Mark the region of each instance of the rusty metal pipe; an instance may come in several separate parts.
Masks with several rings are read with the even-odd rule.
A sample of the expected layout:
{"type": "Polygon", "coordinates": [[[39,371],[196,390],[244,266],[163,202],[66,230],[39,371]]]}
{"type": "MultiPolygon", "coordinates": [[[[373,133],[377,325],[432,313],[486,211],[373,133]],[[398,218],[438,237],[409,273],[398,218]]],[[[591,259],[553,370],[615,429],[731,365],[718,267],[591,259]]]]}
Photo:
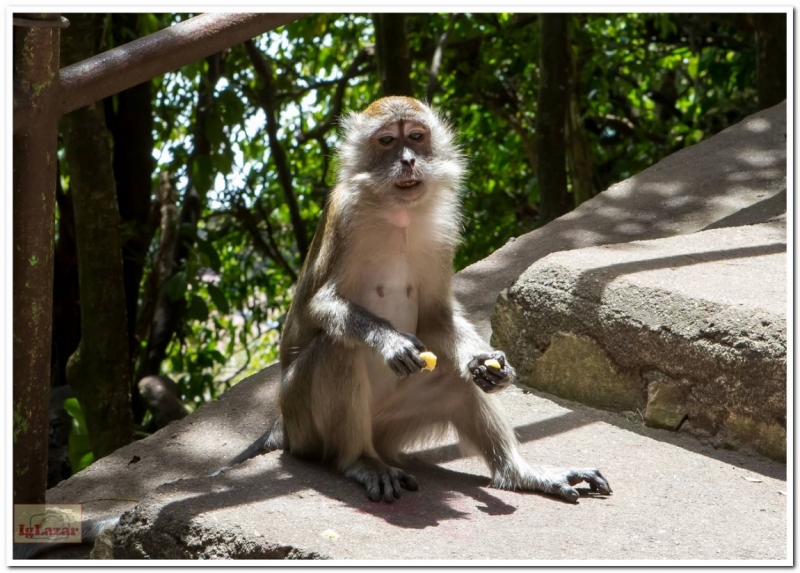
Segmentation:
{"type": "Polygon", "coordinates": [[[300,18],[306,14],[256,14],[250,13],[230,14],[208,13],[197,16],[173,26],[64,68],[60,70],[59,113],[62,115],[208,56],[300,18]]]}
{"type": "MultiPolygon", "coordinates": [[[[51,26],[14,28],[13,34],[15,99],[19,98],[31,112],[27,122],[18,122],[15,109],[15,124],[20,123],[13,137],[13,468],[13,503],[44,503],[47,473],[53,279],[54,273],[54,217],[57,155],[57,106],[60,28],[51,26]]],[[[43,14],[35,17],[43,24],[59,18],[59,14],[43,14]]]]}

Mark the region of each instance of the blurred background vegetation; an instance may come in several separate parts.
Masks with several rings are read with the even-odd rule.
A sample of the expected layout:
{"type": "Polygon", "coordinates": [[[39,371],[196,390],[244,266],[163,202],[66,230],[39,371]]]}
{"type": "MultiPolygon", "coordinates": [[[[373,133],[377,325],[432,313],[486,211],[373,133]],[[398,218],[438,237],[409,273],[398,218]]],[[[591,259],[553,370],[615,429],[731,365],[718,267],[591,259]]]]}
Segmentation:
{"type": "MultiPolygon", "coordinates": [[[[620,181],[786,97],[786,15],[730,14],[379,14],[316,14],[114,96],[95,108],[90,131],[68,116],[60,125],[52,384],[55,408],[66,406],[60,440],[57,423],[50,428],[54,447],[70,432],[69,451],[50,461],[50,486],[135,436],[133,430],[110,444],[103,410],[109,379],[92,379],[92,369],[68,369],[80,341],[89,332],[107,341],[123,333],[123,345],[104,359],[119,361],[129,381],[133,428],[140,437],[219,396],[228,387],[276,360],[279,334],[310,239],[335,176],[336,119],[347,109],[359,110],[382,95],[405,94],[428,100],[456,126],[471,169],[463,191],[466,218],[455,270],[483,258],[511,238],[537,228],[620,181]],[[124,290],[125,313],[92,312],[88,286],[124,290]],[[103,215],[79,195],[103,185],[116,196],[120,219],[103,215]],[[122,277],[83,267],[90,246],[95,260],[123,258],[122,277]],[[89,246],[81,244],[81,221],[93,221],[115,240],[89,246]],[[86,174],[113,173],[104,183],[86,174]]],[[[73,63],[187,19],[191,14],[67,14],[72,24],[62,35],[62,65],[73,63]]]]}

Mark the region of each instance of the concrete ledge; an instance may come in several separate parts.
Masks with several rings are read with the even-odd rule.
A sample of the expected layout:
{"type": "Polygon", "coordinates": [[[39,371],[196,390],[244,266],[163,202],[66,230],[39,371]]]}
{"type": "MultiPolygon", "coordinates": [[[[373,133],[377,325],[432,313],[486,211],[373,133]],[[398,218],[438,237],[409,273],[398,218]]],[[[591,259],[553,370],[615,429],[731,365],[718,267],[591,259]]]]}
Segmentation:
{"type": "Polygon", "coordinates": [[[776,459],[785,459],[786,417],[786,237],[783,219],[770,223],[708,231],[672,238],[589,248],[552,254],[532,265],[499,301],[493,321],[494,345],[506,349],[521,376],[519,380],[538,389],[595,406],[617,410],[639,410],[648,424],[671,429],[689,429],[724,446],[749,446],[776,459]]]}

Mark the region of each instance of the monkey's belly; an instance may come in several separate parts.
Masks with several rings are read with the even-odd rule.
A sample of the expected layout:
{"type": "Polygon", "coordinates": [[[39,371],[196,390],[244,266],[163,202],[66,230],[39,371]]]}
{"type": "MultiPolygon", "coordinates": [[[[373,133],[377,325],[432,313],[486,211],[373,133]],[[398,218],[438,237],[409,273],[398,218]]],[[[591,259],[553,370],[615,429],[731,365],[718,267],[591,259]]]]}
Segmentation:
{"type": "Polygon", "coordinates": [[[360,288],[355,301],[374,314],[389,321],[398,331],[414,334],[416,333],[418,314],[418,299],[417,286],[413,284],[408,266],[403,257],[391,257],[381,263],[373,264],[363,271],[363,275],[359,277],[360,288]]]}
{"type": "MultiPolygon", "coordinates": [[[[368,264],[359,278],[360,288],[355,301],[374,314],[389,321],[400,332],[416,334],[418,315],[418,296],[417,287],[412,282],[408,266],[404,257],[388,257],[382,261],[368,264]]],[[[373,400],[382,401],[394,392],[394,384],[398,379],[385,363],[382,357],[377,352],[371,351],[364,356],[373,392],[373,400]]]]}

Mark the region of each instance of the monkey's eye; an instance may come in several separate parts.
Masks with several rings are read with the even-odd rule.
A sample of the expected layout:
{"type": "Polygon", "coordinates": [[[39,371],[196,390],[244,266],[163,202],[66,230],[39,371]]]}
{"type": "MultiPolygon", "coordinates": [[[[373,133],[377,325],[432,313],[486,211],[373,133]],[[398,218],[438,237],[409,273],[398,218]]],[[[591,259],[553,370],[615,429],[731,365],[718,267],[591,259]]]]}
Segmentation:
{"type": "Polygon", "coordinates": [[[418,141],[422,140],[424,136],[423,133],[419,132],[413,132],[408,136],[409,138],[410,139],[414,141],[418,141]]]}
{"type": "Polygon", "coordinates": [[[384,145],[388,145],[392,143],[395,139],[392,135],[387,135],[380,138],[379,137],[379,142],[384,145]]]}

